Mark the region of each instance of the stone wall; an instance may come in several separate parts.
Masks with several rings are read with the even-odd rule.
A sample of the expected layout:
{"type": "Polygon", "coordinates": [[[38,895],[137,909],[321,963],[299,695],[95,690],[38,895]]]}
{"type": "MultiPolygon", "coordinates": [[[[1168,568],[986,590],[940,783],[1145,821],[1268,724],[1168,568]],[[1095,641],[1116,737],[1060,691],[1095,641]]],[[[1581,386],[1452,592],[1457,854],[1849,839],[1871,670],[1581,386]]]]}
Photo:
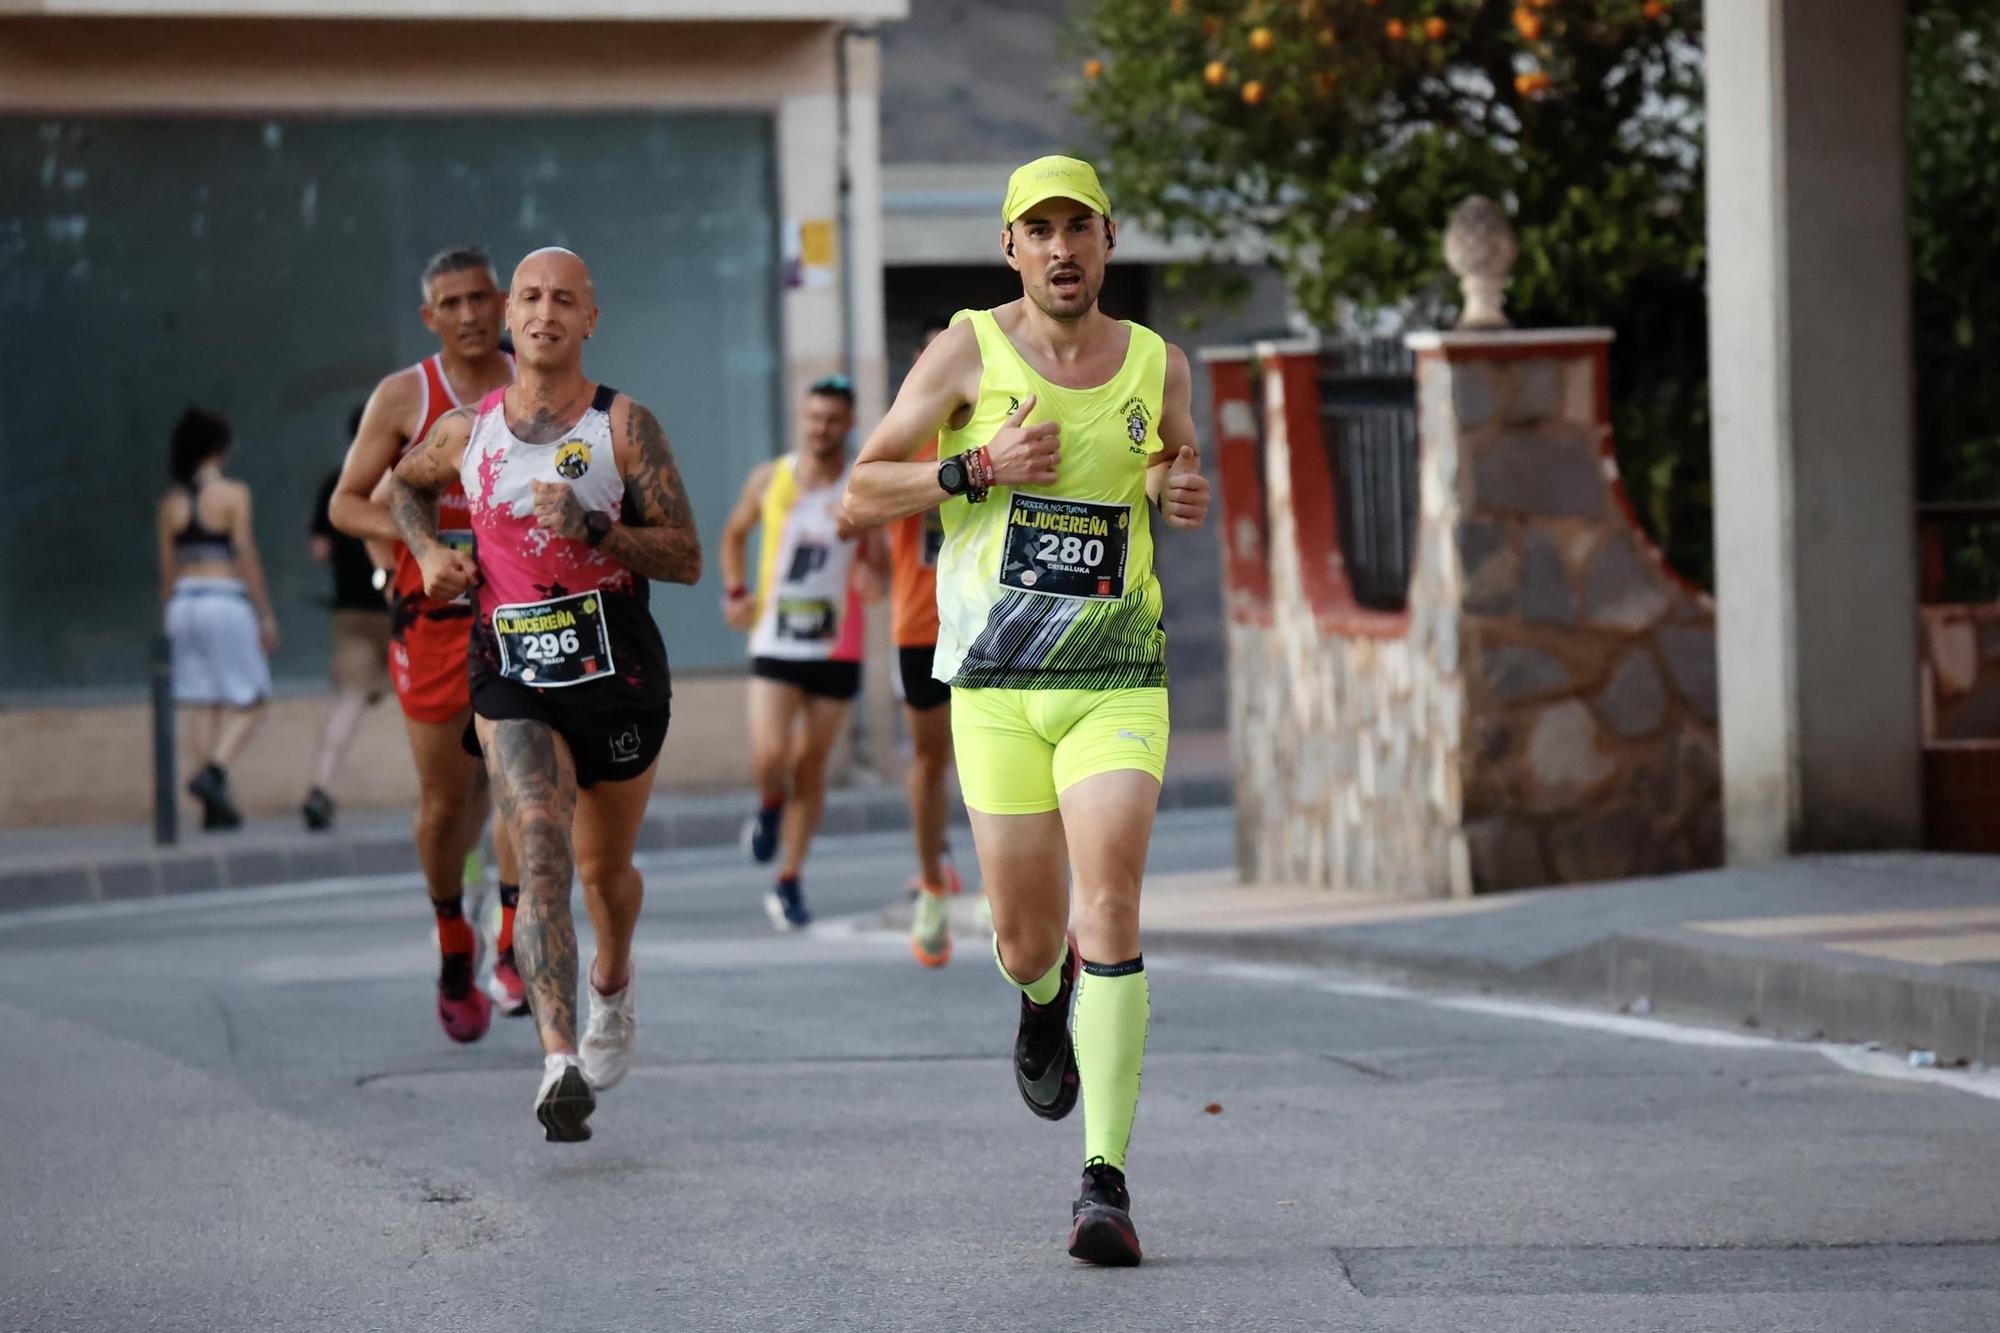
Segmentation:
{"type": "Polygon", "coordinates": [[[1419,344],[1420,411],[1425,452],[1458,458],[1460,509],[1455,536],[1463,582],[1460,606],[1468,719],[1464,753],[1464,828],[1475,889],[1498,889],[1675,871],[1717,863],[1721,846],[1713,601],[1672,574],[1632,515],[1607,444],[1604,343],[1555,342],[1519,348],[1517,336],[1430,338],[1419,344]]]}
{"type": "Polygon", "coordinates": [[[1320,432],[1317,346],[1274,344],[1212,357],[1230,621],[1231,709],[1242,874],[1248,879],[1322,884],[1335,889],[1434,896],[1676,870],[1716,863],[1720,848],[1713,603],[1667,569],[1631,514],[1607,446],[1606,335],[1587,332],[1429,336],[1419,339],[1419,523],[1407,611],[1393,616],[1356,607],[1341,567],[1331,474],[1320,432]],[[1264,405],[1261,433],[1249,400],[1255,392],[1264,405]]]}

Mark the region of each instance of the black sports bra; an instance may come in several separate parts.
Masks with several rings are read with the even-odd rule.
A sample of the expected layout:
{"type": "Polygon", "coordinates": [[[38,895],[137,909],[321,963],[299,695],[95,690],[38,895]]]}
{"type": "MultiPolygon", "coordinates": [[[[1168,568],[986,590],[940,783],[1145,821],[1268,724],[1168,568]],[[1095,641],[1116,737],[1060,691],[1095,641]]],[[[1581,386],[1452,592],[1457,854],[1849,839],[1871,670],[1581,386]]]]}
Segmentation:
{"type": "Polygon", "coordinates": [[[216,531],[203,524],[199,516],[199,488],[189,488],[190,515],[187,523],[173,538],[177,559],[183,563],[218,562],[231,560],[235,556],[233,538],[229,533],[216,531]]]}

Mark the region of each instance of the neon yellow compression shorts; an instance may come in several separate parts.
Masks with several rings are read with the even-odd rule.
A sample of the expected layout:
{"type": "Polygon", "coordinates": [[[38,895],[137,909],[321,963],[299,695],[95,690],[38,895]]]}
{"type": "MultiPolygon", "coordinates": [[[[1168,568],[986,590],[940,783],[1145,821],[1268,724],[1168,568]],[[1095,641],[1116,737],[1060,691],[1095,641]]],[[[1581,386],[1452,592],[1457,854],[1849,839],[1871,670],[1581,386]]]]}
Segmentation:
{"type": "Polygon", "coordinates": [[[989,814],[1029,814],[1057,810],[1059,794],[1084,779],[1110,771],[1139,770],[1163,780],[1170,732],[1167,689],[1158,686],[1107,690],[956,688],[951,691],[952,734],[962,792],[968,807],[989,814]]]}

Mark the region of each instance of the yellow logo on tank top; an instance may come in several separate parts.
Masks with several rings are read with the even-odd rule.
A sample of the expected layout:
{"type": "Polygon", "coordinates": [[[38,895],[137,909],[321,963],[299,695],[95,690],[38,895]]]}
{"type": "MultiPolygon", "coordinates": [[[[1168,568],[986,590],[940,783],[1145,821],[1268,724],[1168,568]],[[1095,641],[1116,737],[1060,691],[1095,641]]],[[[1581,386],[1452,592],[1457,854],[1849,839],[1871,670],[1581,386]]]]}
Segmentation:
{"type": "Polygon", "coordinates": [[[582,439],[570,439],[557,448],[555,460],[555,471],[564,478],[573,481],[579,479],[587,472],[591,459],[590,445],[582,439]]]}

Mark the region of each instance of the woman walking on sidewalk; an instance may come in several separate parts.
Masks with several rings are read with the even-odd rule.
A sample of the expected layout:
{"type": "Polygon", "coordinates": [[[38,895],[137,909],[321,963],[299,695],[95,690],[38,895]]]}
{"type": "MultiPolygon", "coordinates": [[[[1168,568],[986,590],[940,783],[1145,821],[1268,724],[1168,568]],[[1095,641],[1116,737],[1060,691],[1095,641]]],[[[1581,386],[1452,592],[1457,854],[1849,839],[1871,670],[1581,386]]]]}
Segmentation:
{"type": "Polygon", "coordinates": [[[165,625],[172,649],[173,690],[176,703],[194,710],[196,744],[207,760],[187,788],[203,805],[204,829],[235,829],[242,821],[229,790],[227,770],[254,730],[271,690],[267,654],[277,646],[278,632],[253,535],[250,487],[221,475],[233,432],[225,417],[190,406],[173,429],[170,452],[171,484],[158,503],[156,530],[165,625]]]}

